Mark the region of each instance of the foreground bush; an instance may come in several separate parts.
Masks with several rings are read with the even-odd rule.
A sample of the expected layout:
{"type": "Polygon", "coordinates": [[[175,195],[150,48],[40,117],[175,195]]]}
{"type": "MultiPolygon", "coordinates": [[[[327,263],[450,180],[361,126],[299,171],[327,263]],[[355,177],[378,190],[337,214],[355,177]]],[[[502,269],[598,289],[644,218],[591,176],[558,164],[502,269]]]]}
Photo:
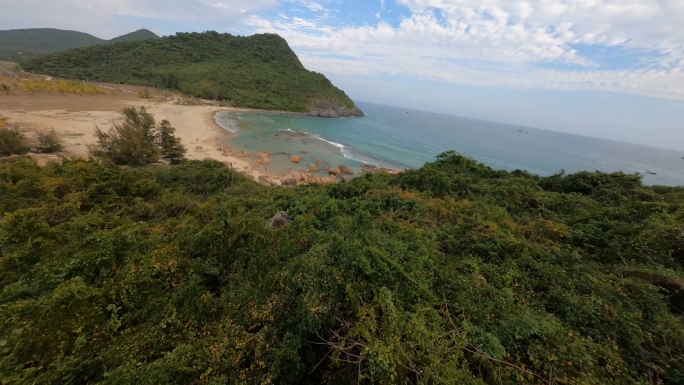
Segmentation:
{"type": "Polygon", "coordinates": [[[0,304],[0,372],[5,383],[138,384],[221,384],[226,383],[331,384],[684,384],[684,298],[677,288],[684,275],[684,188],[645,187],[637,177],[620,174],[558,175],[548,178],[494,170],[452,153],[445,153],[435,162],[400,176],[368,175],[332,186],[304,186],[291,189],[264,188],[214,161],[193,161],[170,167],[125,169],[96,161],[70,161],[41,168],[25,157],[0,160],[0,304]],[[279,229],[266,228],[267,221],[278,211],[288,211],[293,222],[279,229]]]}
{"type": "Polygon", "coordinates": [[[30,150],[26,137],[20,129],[16,128],[0,127],[0,156],[20,155],[28,153],[30,150]]]}

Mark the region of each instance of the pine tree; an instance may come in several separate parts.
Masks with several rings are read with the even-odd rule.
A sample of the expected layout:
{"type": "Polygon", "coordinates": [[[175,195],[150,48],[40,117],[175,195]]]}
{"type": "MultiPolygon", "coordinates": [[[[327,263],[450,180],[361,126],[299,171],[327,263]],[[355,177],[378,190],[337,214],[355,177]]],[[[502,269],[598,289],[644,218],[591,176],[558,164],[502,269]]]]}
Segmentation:
{"type": "Polygon", "coordinates": [[[179,164],[184,158],[186,151],[179,138],[174,136],[175,128],[173,128],[168,120],[162,120],[158,126],[157,131],[157,146],[161,149],[162,159],[167,159],[173,164],[179,164]]]}
{"type": "Polygon", "coordinates": [[[156,124],[152,115],[146,112],[145,107],[139,109],[127,108],[123,110],[123,121],[119,123],[114,123],[112,128],[107,132],[103,132],[96,126],[96,135],[99,143],[89,147],[92,156],[111,159],[115,164],[124,164],[136,166],[156,162],[160,157],[160,151],[156,144],[156,124]]]}

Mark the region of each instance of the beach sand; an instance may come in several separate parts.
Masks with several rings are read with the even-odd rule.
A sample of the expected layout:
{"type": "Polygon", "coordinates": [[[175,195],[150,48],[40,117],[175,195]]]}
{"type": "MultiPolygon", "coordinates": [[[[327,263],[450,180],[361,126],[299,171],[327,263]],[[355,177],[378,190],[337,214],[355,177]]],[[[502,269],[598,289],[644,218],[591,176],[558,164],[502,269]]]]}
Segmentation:
{"type": "MultiPolygon", "coordinates": [[[[119,116],[124,107],[144,107],[153,114],[157,122],[166,119],[176,128],[176,134],[188,150],[186,156],[191,160],[214,159],[225,163],[238,171],[245,172],[257,179],[262,175],[269,176],[278,184],[280,175],[269,175],[261,165],[257,170],[257,160],[254,156],[244,157],[228,155],[218,150],[222,143],[226,143],[232,134],[215,123],[213,115],[219,111],[247,111],[247,109],[202,105],[196,106],[180,105],[171,101],[159,99],[141,99],[137,97],[137,87],[126,86],[125,90],[115,95],[80,95],[39,92],[31,95],[16,91],[9,95],[0,95],[0,115],[5,116],[8,126],[17,126],[27,131],[28,135],[53,128],[62,135],[65,143],[65,152],[60,156],[89,158],[88,145],[96,142],[94,131],[95,125],[106,131],[119,116]]],[[[42,160],[59,158],[57,156],[36,156],[42,160]]],[[[117,85],[103,86],[108,87],[122,89],[117,85]]],[[[240,149],[234,149],[237,154],[240,149]]]]}

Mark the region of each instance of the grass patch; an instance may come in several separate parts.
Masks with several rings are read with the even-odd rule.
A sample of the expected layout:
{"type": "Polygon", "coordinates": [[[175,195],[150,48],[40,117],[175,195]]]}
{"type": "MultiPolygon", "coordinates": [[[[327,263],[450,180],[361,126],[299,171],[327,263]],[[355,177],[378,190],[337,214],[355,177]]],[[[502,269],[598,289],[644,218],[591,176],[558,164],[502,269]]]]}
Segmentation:
{"type": "Polygon", "coordinates": [[[37,92],[51,92],[68,93],[80,95],[86,95],[105,94],[105,90],[98,86],[70,80],[56,80],[50,81],[43,79],[16,79],[0,77],[0,83],[12,85],[11,89],[17,89],[30,94],[37,92]]]}
{"type": "Polygon", "coordinates": [[[0,61],[0,68],[10,69],[14,69],[17,65],[17,63],[8,61],[0,61]]]}

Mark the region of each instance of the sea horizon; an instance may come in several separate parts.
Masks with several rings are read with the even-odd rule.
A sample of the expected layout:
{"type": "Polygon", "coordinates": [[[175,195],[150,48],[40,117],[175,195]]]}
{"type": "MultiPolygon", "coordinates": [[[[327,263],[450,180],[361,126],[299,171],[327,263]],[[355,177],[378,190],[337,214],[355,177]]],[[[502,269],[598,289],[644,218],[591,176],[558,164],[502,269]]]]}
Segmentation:
{"type": "Polygon", "coordinates": [[[344,164],[358,171],[363,163],[390,168],[418,168],[444,151],[453,150],[493,168],[511,171],[518,169],[542,176],[552,175],[563,170],[568,173],[583,171],[622,172],[642,175],[645,185],[684,185],[684,152],[670,149],[525,126],[495,122],[480,119],[361,101],[356,104],[364,111],[366,117],[334,119],[318,118],[294,115],[253,112],[219,112],[216,116],[217,124],[237,134],[230,141],[252,152],[269,150],[275,154],[284,152],[282,159],[275,155],[270,169],[284,173],[294,170],[305,171],[314,158],[323,159],[326,165],[335,166],[344,164]],[[300,166],[288,163],[285,155],[296,153],[304,157],[300,166]]]}

